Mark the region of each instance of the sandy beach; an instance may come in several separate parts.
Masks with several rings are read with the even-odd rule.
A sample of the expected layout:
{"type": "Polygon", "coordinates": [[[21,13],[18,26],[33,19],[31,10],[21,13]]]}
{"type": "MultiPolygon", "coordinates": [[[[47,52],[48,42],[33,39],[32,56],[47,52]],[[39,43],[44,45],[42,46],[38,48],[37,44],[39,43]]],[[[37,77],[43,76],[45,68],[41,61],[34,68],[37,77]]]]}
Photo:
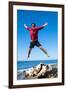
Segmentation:
{"type": "Polygon", "coordinates": [[[58,71],[57,64],[47,64],[41,63],[33,67],[27,69],[17,70],[17,80],[22,80],[31,79],[35,79],[48,78],[56,78],[58,75],[58,71]]]}

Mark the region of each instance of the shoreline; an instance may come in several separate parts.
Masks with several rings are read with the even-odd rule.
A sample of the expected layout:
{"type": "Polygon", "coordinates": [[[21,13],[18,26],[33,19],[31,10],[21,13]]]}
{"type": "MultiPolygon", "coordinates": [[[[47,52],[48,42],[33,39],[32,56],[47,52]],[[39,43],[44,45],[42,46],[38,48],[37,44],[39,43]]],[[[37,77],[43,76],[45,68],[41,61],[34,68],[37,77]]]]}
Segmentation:
{"type": "Polygon", "coordinates": [[[31,60],[25,61],[18,61],[17,64],[17,70],[25,69],[33,67],[39,64],[39,63],[50,64],[57,64],[58,62],[57,58],[56,60],[42,60],[38,61],[40,60],[30,61],[31,60]]]}

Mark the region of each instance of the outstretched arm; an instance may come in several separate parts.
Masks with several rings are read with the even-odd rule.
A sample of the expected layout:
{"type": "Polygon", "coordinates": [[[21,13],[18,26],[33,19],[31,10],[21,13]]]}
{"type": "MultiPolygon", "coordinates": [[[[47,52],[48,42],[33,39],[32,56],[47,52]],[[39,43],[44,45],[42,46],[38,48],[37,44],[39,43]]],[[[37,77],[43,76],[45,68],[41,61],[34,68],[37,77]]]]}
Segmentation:
{"type": "Polygon", "coordinates": [[[41,26],[40,27],[36,27],[37,30],[41,30],[42,29],[49,24],[47,23],[46,23],[41,26]]]}
{"type": "Polygon", "coordinates": [[[29,28],[25,23],[24,26],[28,31],[29,29],[29,28]]]}

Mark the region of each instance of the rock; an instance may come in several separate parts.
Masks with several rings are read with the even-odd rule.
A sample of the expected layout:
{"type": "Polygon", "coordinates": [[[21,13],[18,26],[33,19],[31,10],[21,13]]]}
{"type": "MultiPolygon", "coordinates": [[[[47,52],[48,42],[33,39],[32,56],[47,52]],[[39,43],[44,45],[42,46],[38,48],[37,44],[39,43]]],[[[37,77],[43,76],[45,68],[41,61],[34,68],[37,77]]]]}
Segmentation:
{"type": "Polygon", "coordinates": [[[57,71],[58,73],[57,68],[57,64],[52,64],[54,65],[48,64],[48,65],[41,63],[36,66],[25,70],[20,72],[19,70],[18,72],[18,76],[17,74],[18,79],[34,79],[39,78],[37,79],[42,78],[56,78],[58,75],[57,71]]]}

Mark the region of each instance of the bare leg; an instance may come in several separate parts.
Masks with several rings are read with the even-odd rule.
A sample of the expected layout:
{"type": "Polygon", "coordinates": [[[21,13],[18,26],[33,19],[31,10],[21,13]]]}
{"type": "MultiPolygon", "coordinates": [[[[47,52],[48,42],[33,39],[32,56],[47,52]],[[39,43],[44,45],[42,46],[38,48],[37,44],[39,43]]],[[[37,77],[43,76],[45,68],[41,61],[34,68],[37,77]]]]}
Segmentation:
{"type": "Polygon", "coordinates": [[[49,56],[46,50],[41,46],[39,48],[45,53],[48,58],[49,56]]]}
{"type": "Polygon", "coordinates": [[[28,49],[28,53],[27,60],[30,56],[30,55],[32,48],[30,48],[28,49]]]}

